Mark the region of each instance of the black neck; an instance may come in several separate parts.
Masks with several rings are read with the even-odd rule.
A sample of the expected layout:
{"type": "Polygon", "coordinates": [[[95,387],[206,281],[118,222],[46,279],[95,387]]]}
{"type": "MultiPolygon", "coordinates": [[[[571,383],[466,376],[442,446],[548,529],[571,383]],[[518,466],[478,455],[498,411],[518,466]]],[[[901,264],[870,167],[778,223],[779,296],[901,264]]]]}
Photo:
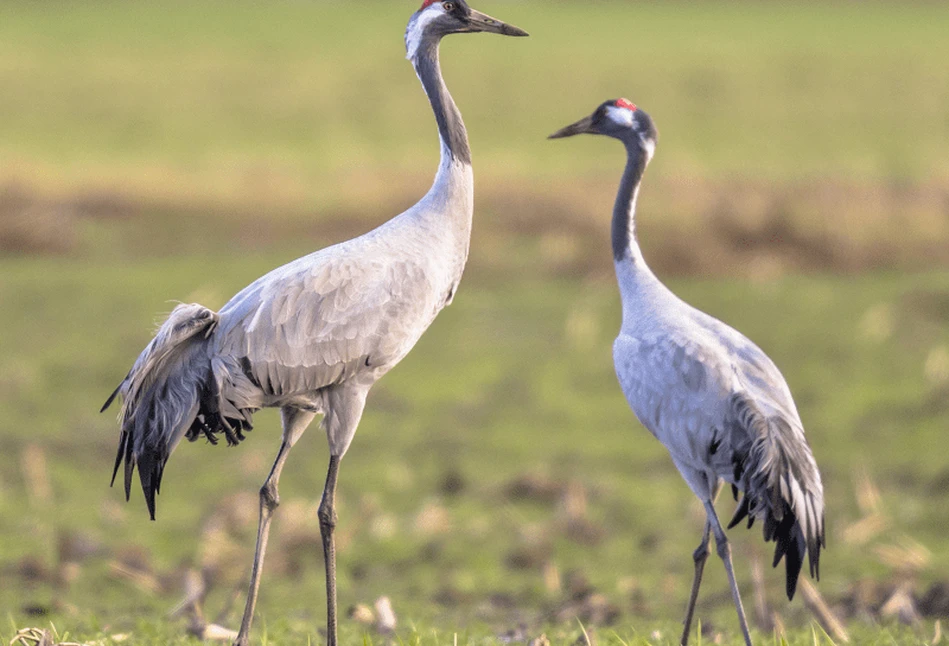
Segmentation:
{"type": "Polygon", "coordinates": [[[443,80],[440,68],[438,51],[439,39],[434,37],[420,43],[417,55],[412,61],[431,104],[437,123],[440,136],[450,155],[455,159],[466,164],[471,164],[471,157],[466,130],[462,117],[443,80]]]}
{"type": "Polygon", "coordinates": [[[644,173],[648,160],[647,155],[637,143],[626,143],[627,155],[627,163],[620,184],[614,208],[612,223],[612,245],[614,260],[619,261],[629,257],[635,260],[639,256],[638,245],[635,238],[635,226],[634,217],[638,188],[644,173]]]}

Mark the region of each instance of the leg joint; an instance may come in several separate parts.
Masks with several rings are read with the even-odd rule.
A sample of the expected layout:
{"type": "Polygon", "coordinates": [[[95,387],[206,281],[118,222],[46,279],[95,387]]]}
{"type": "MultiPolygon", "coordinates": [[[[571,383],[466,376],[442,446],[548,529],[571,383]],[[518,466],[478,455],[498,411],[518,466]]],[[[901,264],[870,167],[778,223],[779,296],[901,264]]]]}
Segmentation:
{"type": "Polygon", "coordinates": [[[261,488],[259,493],[260,495],[261,506],[272,512],[279,506],[280,502],[279,496],[276,485],[272,482],[268,480],[261,488]]]}
{"type": "Polygon", "coordinates": [[[696,548],[693,553],[693,559],[695,563],[704,562],[707,558],[709,553],[707,540],[696,548]]]}
{"type": "Polygon", "coordinates": [[[322,528],[333,529],[336,527],[338,518],[335,508],[327,505],[325,499],[321,504],[318,510],[318,516],[320,524],[322,528]]]}

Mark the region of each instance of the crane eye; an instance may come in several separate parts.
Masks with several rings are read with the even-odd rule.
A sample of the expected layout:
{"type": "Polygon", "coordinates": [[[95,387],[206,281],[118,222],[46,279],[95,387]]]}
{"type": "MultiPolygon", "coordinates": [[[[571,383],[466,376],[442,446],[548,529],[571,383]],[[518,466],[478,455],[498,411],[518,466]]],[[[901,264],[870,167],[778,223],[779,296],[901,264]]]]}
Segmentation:
{"type": "Polygon", "coordinates": [[[443,9],[447,12],[451,12],[455,9],[455,4],[452,2],[444,2],[442,3],[443,9]]]}

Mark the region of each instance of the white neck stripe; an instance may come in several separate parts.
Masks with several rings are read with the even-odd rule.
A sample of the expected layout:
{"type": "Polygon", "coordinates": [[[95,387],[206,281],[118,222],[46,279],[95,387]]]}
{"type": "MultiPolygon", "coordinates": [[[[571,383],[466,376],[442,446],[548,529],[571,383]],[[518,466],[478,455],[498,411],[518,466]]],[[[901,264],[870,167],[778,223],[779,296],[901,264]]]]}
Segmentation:
{"type": "Polygon", "coordinates": [[[416,56],[424,33],[429,24],[436,19],[445,14],[445,12],[441,2],[436,2],[423,10],[415,14],[412,20],[408,23],[405,35],[405,41],[407,54],[406,58],[412,61],[416,56]]]}

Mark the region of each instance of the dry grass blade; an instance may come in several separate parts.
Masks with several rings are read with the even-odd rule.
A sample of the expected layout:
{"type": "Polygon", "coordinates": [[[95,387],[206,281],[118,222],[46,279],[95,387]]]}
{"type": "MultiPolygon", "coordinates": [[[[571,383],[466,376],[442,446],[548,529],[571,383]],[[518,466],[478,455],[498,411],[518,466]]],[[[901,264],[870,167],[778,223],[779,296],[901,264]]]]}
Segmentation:
{"type": "Polygon", "coordinates": [[[589,635],[585,627],[578,617],[577,622],[581,630],[582,635],[583,639],[583,643],[586,646],[595,646],[589,635]]]}
{"type": "Polygon", "coordinates": [[[932,646],[936,646],[942,642],[941,620],[936,620],[934,626],[934,635],[932,641],[930,642],[932,646]]]}
{"type": "Polygon", "coordinates": [[[10,642],[10,646],[47,646],[52,644],[52,636],[49,630],[34,628],[25,628],[19,630],[10,642]]]}
{"type": "Polygon", "coordinates": [[[908,583],[903,583],[898,587],[880,609],[880,616],[888,618],[895,617],[901,622],[910,625],[918,625],[921,620],[911,593],[911,585],[908,583]]]}
{"type": "MultiPolygon", "coordinates": [[[[10,646],[91,646],[86,644],[81,644],[77,642],[54,642],[55,625],[52,630],[36,628],[27,628],[19,630],[10,642],[10,646]]],[[[122,637],[120,634],[118,641],[122,641],[122,637]]]]}
{"type": "Polygon", "coordinates": [[[185,572],[184,583],[185,593],[184,597],[172,610],[169,615],[172,618],[179,616],[187,612],[193,612],[195,616],[201,618],[202,614],[201,607],[201,603],[207,592],[207,588],[205,584],[205,580],[201,573],[191,567],[185,572]]]}
{"type": "Polygon", "coordinates": [[[827,633],[835,640],[840,642],[849,643],[850,638],[847,630],[826,603],[817,589],[806,579],[802,578],[799,583],[804,602],[827,633]]]}
{"type": "Polygon", "coordinates": [[[859,546],[867,543],[886,529],[889,525],[888,517],[879,513],[875,513],[866,516],[846,527],[843,532],[843,539],[846,543],[859,546]]]}
{"type": "Polygon", "coordinates": [[[776,644],[786,644],[786,629],[783,620],[779,614],[775,611],[774,616],[774,628],[773,633],[776,644]]]}
{"type": "Polygon", "coordinates": [[[754,619],[759,629],[763,632],[771,632],[774,628],[774,622],[772,618],[772,613],[769,607],[767,600],[764,570],[761,560],[760,555],[756,553],[752,559],[751,568],[751,575],[754,594],[754,619]]]}
{"type": "Polygon", "coordinates": [[[118,561],[112,560],[109,564],[109,569],[111,573],[119,578],[125,579],[140,589],[153,595],[161,593],[161,584],[157,577],[151,574],[130,567],[118,561]]]}
{"type": "Polygon", "coordinates": [[[911,574],[924,570],[929,564],[931,560],[931,553],[927,548],[910,537],[905,535],[900,537],[896,544],[882,545],[875,547],[874,552],[881,561],[898,572],[911,574]]]}
{"type": "Polygon", "coordinates": [[[45,450],[36,444],[28,444],[23,450],[21,458],[21,467],[30,503],[34,508],[49,504],[52,499],[52,487],[50,483],[45,450]]]}
{"type": "Polygon", "coordinates": [[[546,591],[552,595],[559,593],[562,588],[560,571],[556,564],[546,560],[542,568],[542,575],[546,591]]]}
{"type": "Polygon", "coordinates": [[[856,471],[854,484],[858,507],[859,507],[864,516],[874,515],[880,513],[881,501],[879,490],[872,481],[866,467],[861,467],[856,471]]]}

